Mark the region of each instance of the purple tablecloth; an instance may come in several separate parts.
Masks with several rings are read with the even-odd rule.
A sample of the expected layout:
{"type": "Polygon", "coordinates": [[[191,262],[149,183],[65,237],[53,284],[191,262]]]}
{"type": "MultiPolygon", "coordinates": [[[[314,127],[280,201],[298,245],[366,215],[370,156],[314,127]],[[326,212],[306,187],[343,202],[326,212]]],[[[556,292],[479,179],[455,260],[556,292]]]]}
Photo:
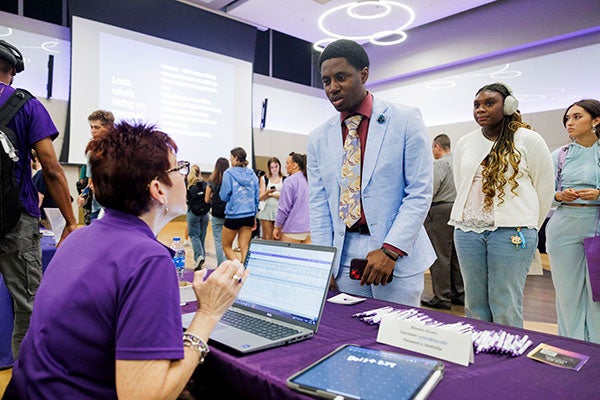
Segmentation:
{"type": "MultiPolygon", "coordinates": [[[[1,274],[0,275],[0,369],[12,366],[14,362],[11,349],[13,322],[13,315],[12,300],[1,274]]],[[[42,256],[42,267],[44,271],[50,261],[56,250],[54,237],[42,236],[41,240],[42,256]]]]}
{"type": "MultiPolygon", "coordinates": [[[[551,366],[528,359],[525,355],[513,357],[490,354],[475,354],[475,363],[467,367],[445,362],[446,370],[444,377],[430,396],[430,400],[443,399],[557,399],[561,398],[584,399],[598,398],[598,374],[600,370],[600,345],[532,331],[497,325],[428,310],[421,310],[438,321],[447,322],[467,321],[480,330],[502,330],[522,336],[527,333],[533,341],[532,349],[541,342],[575,352],[591,356],[588,362],[578,372],[551,366]]],[[[370,299],[353,306],[348,306],[326,303],[322,321],[317,333],[313,338],[286,346],[247,355],[239,355],[209,343],[211,351],[204,365],[199,367],[195,375],[196,380],[214,393],[227,393],[239,399],[311,399],[306,396],[288,389],[285,382],[288,377],[343,344],[353,343],[368,347],[421,356],[422,355],[376,342],[378,326],[371,326],[351,316],[356,313],[388,305],[400,308],[408,307],[370,299]]],[[[182,307],[182,312],[194,311],[196,306],[194,302],[182,307]]],[[[328,297],[337,293],[331,292],[328,297]]]]}

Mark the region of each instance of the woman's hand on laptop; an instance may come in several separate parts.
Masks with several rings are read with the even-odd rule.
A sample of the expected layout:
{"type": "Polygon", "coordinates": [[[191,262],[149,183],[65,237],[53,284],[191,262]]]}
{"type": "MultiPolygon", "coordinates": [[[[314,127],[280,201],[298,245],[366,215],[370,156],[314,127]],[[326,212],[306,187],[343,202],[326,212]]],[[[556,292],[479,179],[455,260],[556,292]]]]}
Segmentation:
{"type": "Polygon", "coordinates": [[[195,334],[206,343],[211,333],[218,322],[237,297],[248,275],[249,271],[244,269],[243,265],[238,260],[232,261],[227,260],[218,267],[206,278],[208,270],[206,269],[195,271],[192,285],[198,302],[198,309],[189,326],[186,332],[195,334]]]}
{"type": "Polygon", "coordinates": [[[238,260],[227,260],[212,272],[209,277],[205,279],[208,270],[196,271],[194,275],[193,287],[197,298],[199,307],[198,312],[212,318],[214,318],[218,321],[235,300],[249,273],[238,260]]]}

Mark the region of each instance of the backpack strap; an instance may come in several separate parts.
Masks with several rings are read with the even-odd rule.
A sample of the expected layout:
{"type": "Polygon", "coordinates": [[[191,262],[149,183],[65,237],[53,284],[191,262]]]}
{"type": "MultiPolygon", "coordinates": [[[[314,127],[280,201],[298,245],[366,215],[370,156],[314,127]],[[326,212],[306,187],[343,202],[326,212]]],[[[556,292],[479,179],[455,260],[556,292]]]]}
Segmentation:
{"type": "Polygon", "coordinates": [[[27,101],[33,97],[31,93],[24,89],[16,89],[10,97],[5,102],[0,108],[0,126],[6,126],[13,118],[20,109],[27,101]]]}
{"type": "MultiPolygon", "coordinates": [[[[13,93],[0,107],[0,128],[6,126],[14,117],[21,108],[33,95],[24,89],[16,89],[13,93]]],[[[19,158],[18,153],[15,147],[17,138],[13,132],[9,129],[0,130],[0,140],[2,149],[14,162],[18,162],[19,158]]]]}
{"type": "Polygon", "coordinates": [[[562,171],[566,157],[568,151],[569,145],[564,145],[561,149],[558,154],[558,157],[557,170],[555,183],[557,191],[562,191],[562,171]]]}

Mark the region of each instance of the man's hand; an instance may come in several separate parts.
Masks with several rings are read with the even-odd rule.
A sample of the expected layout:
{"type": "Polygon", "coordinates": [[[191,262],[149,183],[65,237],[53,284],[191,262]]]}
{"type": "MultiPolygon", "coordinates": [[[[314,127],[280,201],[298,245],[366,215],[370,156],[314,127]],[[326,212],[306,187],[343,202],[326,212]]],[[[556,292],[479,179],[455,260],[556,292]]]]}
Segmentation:
{"type": "Polygon", "coordinates": [[[395,262],[388,257],[381,249],[370,251],[366,257],[368,262],[365,268],[360,284],[361,286],[367,284],[381,285],[385,286],[387,284],[389,276],[393,273],[395,262]]]}
{"type": "Polygon", "coordinates": [[[56,247],[59,247],[62,243],[65,238],[72,232],[76,229],[78,228],[78,224],[69,224],[71,225],[66,225],[64,229],[63,230],[60,240],[56,243],[56,247]]]}

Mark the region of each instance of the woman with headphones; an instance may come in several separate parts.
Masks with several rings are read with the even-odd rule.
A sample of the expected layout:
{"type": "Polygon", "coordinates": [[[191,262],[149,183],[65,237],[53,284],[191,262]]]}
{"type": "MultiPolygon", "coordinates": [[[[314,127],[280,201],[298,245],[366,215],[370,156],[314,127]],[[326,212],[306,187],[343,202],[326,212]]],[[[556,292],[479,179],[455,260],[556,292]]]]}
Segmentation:
{"type": "Polygon", "coordinates": [[[553,165],[548,148],[543,138],[523,122],[518,107],[518,102],[507,85],[503,83],[492,83],[477,90],[473,105],[473,116],[480,128],[459,139],[454,153],[453,170],[457,193],[449,223],[455,227],[454,239],[465,287],[465,309],[467,317],[519,327],[523,325],[522,308],[523,291],[527,273],[537,247],[538,237],[537,233],[550,209],[554,187],[553,165]]]}

